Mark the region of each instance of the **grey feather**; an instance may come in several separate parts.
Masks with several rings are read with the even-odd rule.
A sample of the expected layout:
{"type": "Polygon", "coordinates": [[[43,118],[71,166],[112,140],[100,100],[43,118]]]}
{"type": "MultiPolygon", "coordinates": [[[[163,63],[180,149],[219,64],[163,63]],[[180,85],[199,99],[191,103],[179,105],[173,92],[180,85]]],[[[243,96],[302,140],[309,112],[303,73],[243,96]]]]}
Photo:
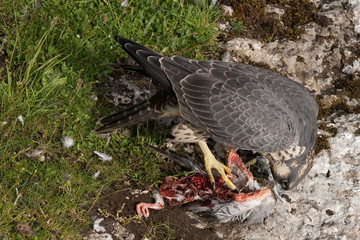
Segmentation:
{"type": "MultiPolygon", "coordinates": [[[[118,112],[116,112],[97,121],[97,125],[103,125],[97,129],[96,128],[96,132],[108,132],[120,128],[134,125],[155,119],[161,116],[166,113],[167,107],[169,105],[173,105],[174,99],[173,97],[169,95],[164,91],[163,91],[154,95],[150,100],[144,101],[136,105],[130,107],[118,112]]],[[[169,114],[166,116],[170,116],[169,114]]]]}
{"type": "Polygon", "coordinates": [[[224,223],[232,221],[237,221],[241,222],[246,221],[247,225],[248,224],[256,223],[261,221],[268,216],[269,216],[274,207],[276,203],[276,198],[274,196],[261,199],[255,199],[244,202],[236,202],[232,201],[228,202],[212,201],[212,206],[210,207],[201,205],[201,203],[197,202],[192,203],[188,204],[187,209],[198,213],[209,219],[215,220],[224,223]]]}
{"type": "Polygon", "coordinates": [[[177,153],[173,151],[169,150],[166,151],[152,146],[147,146],[151,149],[160,155],[167,158],[171,160],[182,167],[187,170],[193,171],[194,170],[198,172],[203,175],[207,175],[205,168],[201,162],[203,161],[198,155],[194,155],[192,159],[188,156],[184,156],[177,153]]]}

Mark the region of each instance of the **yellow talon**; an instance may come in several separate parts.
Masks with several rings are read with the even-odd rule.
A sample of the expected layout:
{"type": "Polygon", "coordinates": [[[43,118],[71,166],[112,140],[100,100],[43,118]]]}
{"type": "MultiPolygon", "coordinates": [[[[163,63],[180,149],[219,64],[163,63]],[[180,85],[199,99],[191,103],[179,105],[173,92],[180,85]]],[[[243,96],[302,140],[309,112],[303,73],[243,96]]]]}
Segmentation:
{"type": "Polygon", "coordinates": [[[233,190],[237,189],[236,188],[235,184],[232,182],[230,180],[226,174],[231,172],[231,169],[223,164],[217,160],[210,150],[205,141],[198,141],[199,145],[203,153],[204,157],[205,167],[209,177],[210,182],[214,185],[215,181],[211,169],[216,169],[219,173],[224,181],[228,186],[230,188],[233,190]]]}

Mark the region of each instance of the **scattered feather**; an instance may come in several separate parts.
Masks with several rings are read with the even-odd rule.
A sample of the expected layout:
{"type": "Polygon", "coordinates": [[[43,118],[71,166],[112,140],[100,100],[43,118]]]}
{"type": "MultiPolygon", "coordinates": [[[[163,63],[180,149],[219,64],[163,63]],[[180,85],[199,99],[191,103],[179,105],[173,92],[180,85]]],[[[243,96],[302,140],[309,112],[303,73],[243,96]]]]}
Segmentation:
{"type": "Polygon", "coordinates": [[[41,7],[42,3],[41,4],[41,0],[35,0],[34,3],[34,8],[38,8],[41,7]]]}
{"type": "Polygon", "coordinates": [[[97,95],[94,94],[90,96],[90,100],[93,101],[98,101],[98,99],[97,95]]]}
{"type": "Polygon", "coordinates": [[[230,53],[231,52],[227,51],[222,55],[222,61],[225,62],[230,62],[230,53]]]}
{"type": "Polygon", "coordinates": [[[3,121],[2,120],[1,125],[6,125],[7,123],[7,121],[3,121]]]}
{"type": "Polygon", "coordinates": [[[221,5],[221,7],[223,14],[224,15],[228,17],[231,17],[233,15],[234,9],[233,11],[232,7],[224,5],[221,5]]]}
{"type": "Polygon", "coordinates": [[[358,71],[360,71],[360,64],[358,60],[354,60],[353,62],[353,66],[349,65],[347,65],[342,69],[342,73],[343,72],[347,74],[353,74],[358,71]]]}
{"type": "Polygon", "coordinates": [[[34,150],[34,151],[30,153],[24,152],[23,154],[28,157],[30,158],[34,158],[40,156],[40,154],[44,151],[42,150],[34,150]]]}
{"type": "Polygon", "coordinates": [[[65,148],[69,148],[73,146],[74,144],[74,139],[72,137],[68,136],[64,136],[62,140],[63,145],[65,148]]]}
{"type": "Polygon", "coordinates": [[[24,119],[22,115],[19,115],[18,118],[17,118],[20,123],[24,126],[24,119]]]}
{"type": "Polygon", "coordinates": [[[123,2],[122,0],[121,6],[125,8],[128,6],[129,2],[128,0],[124,0],[123,2]]]}
{"type": "Polygon", "coordinates": [[[342,1],[345,3],[350,3],[348,4],[352,5],[352,18],[354,26],[354,29],[356,33],[360,34],[360,4],[359,0],[346,0],[342,1]]]}
{"type": "Polygon", "coordinates": [[[24,11],[24,15],[23,13],[22,17],[25,18],[29,17],[28,10],[28,6],[25,6],[24,11]]]}
{"type": "Polygon", "coordinates": [[[93,226],[94,230],[97,232],[106,232],[106,229],[104,227],[99,225],[104,219],[105,218],[99,218],[95,220],[93,226]]]}
{"type": "Polygon", "coordinates": [[[17,187],[16,189],[15,187],[16,193],[16,198],[13,204],[15,206],[17,203],[19,198],[23,196],[22,193],[19,192],[17,187]]]}
{"type": "Polygon", "coordinates": [[[131,131],[129,129],[125,129],[125,130],[121,132],[122,135],[128,137],[132,136],[131,135],[131,131]]]}
{"type": "Polygon", "coordinates": [[[97,179],[99,177],[100,173],[99,169],[98,171],[93,174],[92,178],[97,179]]]}
{"type": "Polygon", "coordinates": [[[106,139],[106,141],[105,145],[108,146],[110,142],[111,138],[109,134],[106,139]]]}
{"type": "Polygon", "coordinates": [[[94,151],[94,155],[95,154],[103,161],[110,161],[112,160],[112,156],[107,155],[103,153],[96,151],[94,151]]]}
{"type": "Polygon", "coordinates": [[[145,190],[135,189],[131,191],[132,196],[133,195],[146,194],[150,193],[149,192],[149,190],[145,190]]]}

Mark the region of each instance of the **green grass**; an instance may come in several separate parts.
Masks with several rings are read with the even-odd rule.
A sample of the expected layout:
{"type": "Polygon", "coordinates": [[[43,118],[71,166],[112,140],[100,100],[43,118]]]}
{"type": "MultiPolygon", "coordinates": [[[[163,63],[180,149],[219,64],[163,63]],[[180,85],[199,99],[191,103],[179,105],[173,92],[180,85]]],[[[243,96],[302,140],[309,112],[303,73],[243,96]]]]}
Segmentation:
{"type": "Polygon", "coordinates": [[[215,7],[211,8],[185,1],[150,1],[144,0],[130,1],[130,7],[124,8],[120,6],[121,1],[114,0],[82,1],[67,1],[63,0],[43,1],[39,8],[35,8],[32,1],[19,1],[5,0],[0,2],[0,41],[5,43],[6,58],[4,64],[0,64],[0,232],[0,238],[15,239],[28,239],[16,230],[16,223],[29,223],[34,233],[29,239],[47,239],[52,238],[79,239],[83,232],[90,227],[91,222],[86,213],[84,206],[91,206],[97,199],[104,188],[121,188],[123,181],[130,180],[138,184],[157,184],[167,174],[161,172],[158,165],[162,161],[143,145],[148,144],[161,144],[165,134],[157,134],[152,126],[146,124],[139,128],[136,138],[130,138],[120,135],[112,136],[109,144],[92,133],[97,119],[111,111],[106,103],[90,101],[90,96],[96,93],[96,83],[105,80],[112,70],[103,64],[125,59],[126,55],[112,38],[113,34],[119,34],[147,45],[164,54],[179,52],[185,57],[204,58],[203,52],[211,50],[215,44],[216,33],[214,26],[219,14],[215,7]],[[75,145],[69,149],[62,148],[61,140],[63,136],[72,136],[75,140],[75,145]],[[113,156],[113,161],[104,163],[92,153],[96,150],[113,156]],[[24,153],[29,153],[35,150],[42,150],[41,156],[32,158],[26,157],[24,153]],[[91,177],[98,169],[101,173],[97,180],[91,177]],[[24,119],[24,126],[16,119],[21,115],[24,119]]]}

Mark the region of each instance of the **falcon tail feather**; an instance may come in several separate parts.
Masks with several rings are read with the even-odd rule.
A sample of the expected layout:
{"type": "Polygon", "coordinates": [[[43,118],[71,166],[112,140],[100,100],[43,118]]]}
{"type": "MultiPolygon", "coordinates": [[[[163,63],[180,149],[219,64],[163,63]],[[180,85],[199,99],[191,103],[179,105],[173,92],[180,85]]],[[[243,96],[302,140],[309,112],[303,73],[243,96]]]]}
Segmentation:
{"type": "Polygon", "coordinates": [[[146,101],[141,103],[133,106],[123,110],[124,111],[117,112],[113,114],[103,118],[96,123],[100,125],[104,125],[96,130],[96,132],[107,132],[115,129],[121,127],[125,127],[137,124],[138,123],[147,121],[155,117],[156,117],[154,113],[153,112],[146,109],[148,105],[146,101]]]}
{"type": "Polygon", "coordinates": [[[207,173],[203,164],[202,165],[203,159],[201,158],[200,160],[200,156],[196,155],[195,154],[193,158],[188,157],[190,156],[181,155],[173,151],[169,150],[162,150],[158,148],[151,146],[147,146],[151,149],[158,154],[173,161],[175,163],[186,169],[191,171],[194,170],[200,173],[200,174],[207,175],[207,173]]]}
{"type": "Polygon", "coordinates": [[[149,75],[153,78],[153,80],[158,82],[162,87],[170,93],[173,92],[171,84],[164,72],[161,68],[160,63],[160,59],[164,56],[148,48],[130,40],[120,36],[114,35],[114,39],[122,45],[123,50],[131,56],[147,73],[149,75]]]}
{"type": "Polygon", "coordinates": [[[132,106],[108,116],[101,119],[97,122],[98,125],[102,125],[100,128],[96,129],[96,132],[109,132],[118,128],[130,126],[145,122],[158,118],[166,112],[166,107],[171,100],[166,92],[161,91],[148,100],[132,106]]]}
{"type": "Polygon", "coordinates": [[[150,77],[146,71],[141,67],[137,65],[120,64],[114,63],[107,63],[106,66],[112,67],[112,68],[117,70],[119,69],[123,69],[129,71],[133,71],[138,73],[144,76],[149,77],[150,77]]]}

